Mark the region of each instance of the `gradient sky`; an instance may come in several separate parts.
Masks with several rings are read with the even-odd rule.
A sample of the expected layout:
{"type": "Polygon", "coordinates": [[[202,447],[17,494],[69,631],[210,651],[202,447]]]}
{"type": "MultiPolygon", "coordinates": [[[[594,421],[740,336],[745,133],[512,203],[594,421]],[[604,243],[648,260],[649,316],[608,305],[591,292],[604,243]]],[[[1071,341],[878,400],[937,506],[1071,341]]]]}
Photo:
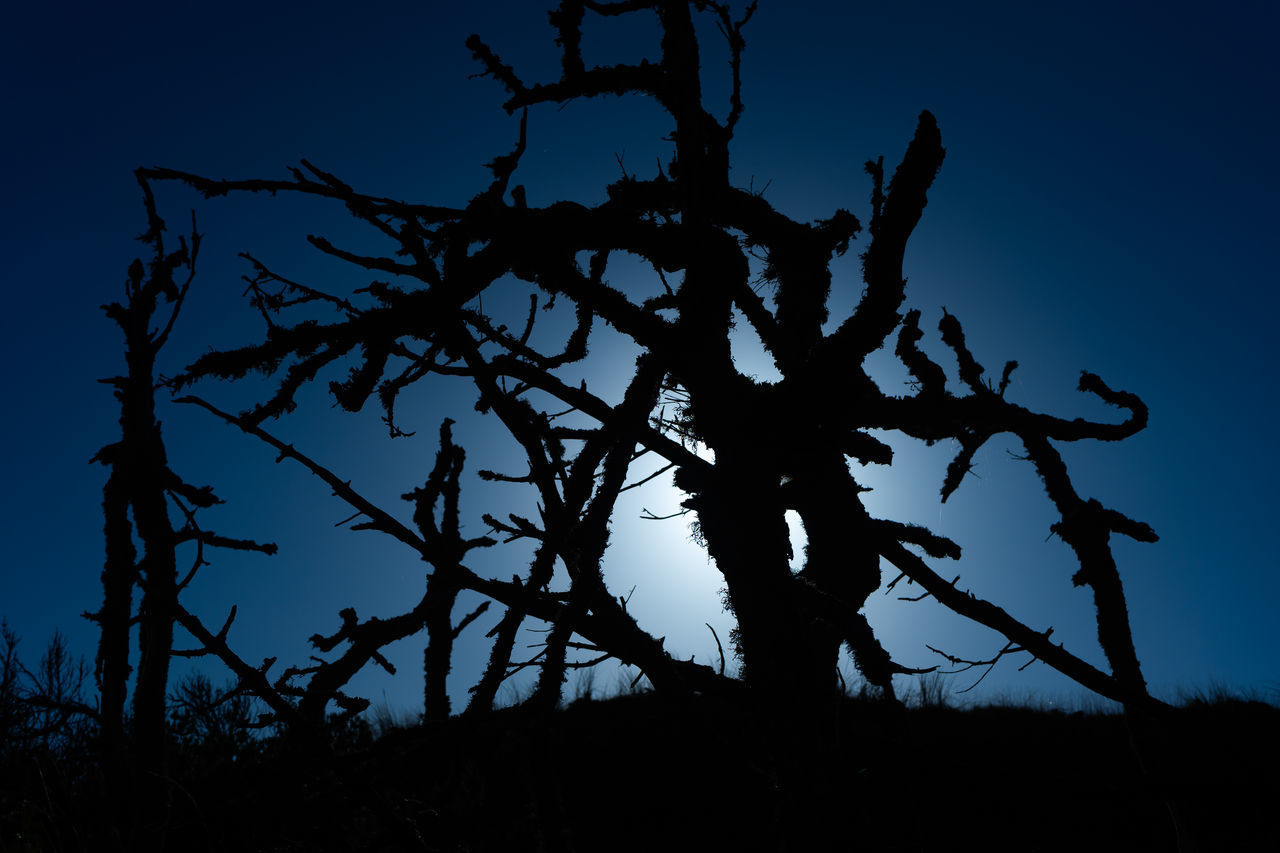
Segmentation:
{"type": "MultiPolygon", "coordinates": [[[[875,5],[766,0],[746,31],[743,116],[732,148],[735,182],[760,189],[781,212],[809,221],[845,206],[866,221],[870,186],[861,164],[880,154],[896,165],[922,108],[936,114],[948,155],[907,253],[908,305],[923,310],[924,347],[955,374],[934,329],[944,306],[964,323],[970,347],[991,372],[1017,358],[1011,400],[1056,414],[1114,419],[1117,415],[1074,389],[1081,368],[1140,395],[1152,410],[1149,429],[1122,444],[1065,446],[1078,490],[1156,528],[1158,545],[1116,542],[1140,658],[1158,695],[1217,684],[1275,694],[1280,688],[1280,560],[1273,545],[1280,463],[1272,433],[1277,414],[1276,271],[1279,7],[1270,2],[1176,3],[895,3],[875,5]]],[[[86,461],[117,434],[115,401],[96,379],[122,370],[121,338],[97,306],[118,298],[144,222],[134,167],[164,165],[218,177],[282,177],[302,156],[365,191],[429,203],[461,205],[489,181],[482,163],[511,149],[518,128],[497,82],[481,78],[462,41],[476,31],[529,82],[559,75],[553,33],[538,2],[424,3],[22,4],[9,10],[0,36],[6,189],[0,202],[7,412],[0,420],[0,608],[32,663],[55,627],[91,659],[97,635],[79,613],[98,607],[102,558],[100,492],[106,471],[86,461]]],[[[350,513],[302,469],[200,412],[166,404],[161,412],[173,467],[189,481],[211,485],[228,503],[202,517],[218,533],[279,542],[278,557],[218,553],[185,596],[187,605],[215,627],[238,604],[231,640],[249,661],[306,662],[308,635],[335,630],[339,608],[354,605],[362,617],[400,613],[421,596],[423,565],[395,543],[333,527],[350,513]]],[[[1055,516],[1029,465],[1011,458],[1012,441],[997,437],[978,456],[973,476],[944,507],[936,497],[951,447],[924,448],[887,436],[900,453],[891,470],[856,470],[870,486],[873,514],[922,523],[962,544],[964,560],[937,568],[1098,664],[1089,594],[1071,586],[1071,551],[1047,531],[1055,516]]],[[[289,277],[342,291],[368,282],[306,246],[308,232],[361,241],[334,207],[302,200],[242,197],[208,203],[172,187],[159,195],[172,234],[181,233],[193,207],[206,238],[191,299],[163,361],[170,374],[209,348],[252,342],[260,325],[242,298],[240,250],[250,250],[289,277]]],[[[405,518],[410,507],[397,497],[426,478],[441,418],[455,417],[470,469],[521,470],[498,424],[472,416],[470,389],[445,383],[404,399],[401,418],[418,436],[390,443],[375,411],[339,413],[317,388],[293,417],[266,425],[405,518]]],[[[727,636],[717,574],[690,541],[685,521],[641,522],[640,511],[674,512],[680,497],[659,481],[619,504],[607,571],[612,589],[673,652],[711,662],[716,648],[705,621],[727,636]]],[[[529,150],[517,175],[535,205],[564,198],[597,203],[623,163],[643,178],[668,159],[667,124],[654,104],[633,96],[537,108],[529,117],[529,150]]],[[[974,658],[994,654],[1004,639],[927,603],[907,604],[876,594],[867,615],[896,660],[916,667],[940,663],[924,643],[974,658]]],[[[583,51],[588,63],[657,58],[657,27],[646,17],[587,28],[583,51]]],[[[353,691],[404,710],[421,709],[421,635],[391,649],[401,675],[361,674],[353,691]]],[[[1017,672],[1026,655],[1001,664],[971,696],[1065,696],[1080,692],[1043,664],[1017,672]]],[[[521,511],[531,500],[513,487],[468,483],[462,499],[468,534],[482,533],[481,513],[521,511]]],[[[457,702],[479,673],[494,612],[462,636],[451,687],[457,702]]],[[[631,361],[624,341],[600,338],[584,375],[603,393],[631,361]]],[[[723,116],[726,57],[712,29],[702,56],[706,92],[723,116]]],[[[504,577],[525,570],[526,551],[513,546],[474,555],[473,567],[504,577]]],[[[843,317],[860,294],[855,251],[838,268],[832,310],[843,317]]],[[[248,407],[256,388],[210,385],[196,390],[228,409],[248,407]]],[[[886,390],[900,388],[906,373],[881,353],[873,374],[886,390]]],[[[768,375],[743,340],[743,369],[768,375]]],[[[612,687],[618,668],[604,664],[597,683],[612,687]]]]}

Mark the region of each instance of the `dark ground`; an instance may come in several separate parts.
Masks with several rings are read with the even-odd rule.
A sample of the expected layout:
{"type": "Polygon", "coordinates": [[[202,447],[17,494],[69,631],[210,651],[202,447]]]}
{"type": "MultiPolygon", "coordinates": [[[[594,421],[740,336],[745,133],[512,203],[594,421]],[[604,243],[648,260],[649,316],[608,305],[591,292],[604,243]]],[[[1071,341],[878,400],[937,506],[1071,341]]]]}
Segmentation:
{"type": "MultiPolygon", "coordinates": [[[[966,710],[932,707],[903,710],[864,700],[847,700],[827,727],[808,722],[773,731],[729,701],[703,698],[681,705],[640,693],[599,702],[580,702],[547,717],[520,710],[390,731],[373,743],[355,738],[334,759],[290,762],[270,750],[231,761],[195,756],[175,763],[174,798],[167,847],[173,850],[358,851],[916,850],[1280,850],[1275,808],[1280,799],[1280,710],[1265,704],[1233,701],[1191,705],[1141,728],[1119,716],[1006,708],[966,710]],[[818,757],[803,762],[796,756],[818,744],[818,757]]],[[[91,794],[80,793],[82,801],[51,810],[69,823],[56,849],[94,849],[91,794]]],[[[0,851],[45,849],[15,840],[11,796],[0,851]]]]}
{"type": "Polygon", "coordinates": [[[1275,811],[1279,793],[1280,710],[1248,702],[1193,706],[1138,732],[1142,761],[1134,756],[1132,727],[1122,716],[1074,714],[1008,708],[899,710],[863,701],[844,704],[835,737],[814,731],[771,733],[734,705],[705,699],[679,707],[650,694],[575,704],[547,719],[513,709],[482,720],[454,719],[433,727],[394,730],[369,747],[341,757],[334,773],[313,773],[300,785],[269,767],[258,768],[230,800],[210,790],[208,821],[224,829],[227,849],[322,850],[748,850],[803,849],[936,850],[967,848],[1022,850],[1178,850],[1177,820],[1184,850],[1280,850],[1275,811]],[[796,748],[821,738],[824,747],[815,767],[795,760],[796,748]],[[259,815],[248,822],[276,831],[248,839],[235,829],[238,813],[259,815]]]}

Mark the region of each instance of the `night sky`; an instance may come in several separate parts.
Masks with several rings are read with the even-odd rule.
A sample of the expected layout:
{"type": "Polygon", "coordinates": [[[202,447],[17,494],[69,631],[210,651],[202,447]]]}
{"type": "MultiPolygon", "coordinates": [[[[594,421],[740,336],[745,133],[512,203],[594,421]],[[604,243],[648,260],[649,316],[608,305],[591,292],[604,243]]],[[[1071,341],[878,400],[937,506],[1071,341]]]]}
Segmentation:
{"type": "MultiPolygon", "coordinates": [[[[923,108],[936,115],[948,155],[906,255],[907,306],[921,309],[926,351],[956,376],[935,329],[944,307],[963,322],[970,348],[991,373],[1018,359],[1009,399],[1037,410],[1116,421],[1123,415],[1074,390],[1082,368],[1142,397],[1152,411],[1148,430],[1117,444],[1060,445],[1079,491],[1152,526],[1162,538],[1153,546],[1115,539],[1140,659],[1154,692],[1165,698],[1218,684],[1275,697],[1280,689],[1280,559],[1275,548],[1277,375],[1276,224],[1280,7],[1268,2],[1178,3],[832,3],[765,0],[744,33],[743,116],[732,147],[734,180],[800,221],[827,217],[840,206],[869,219],[867,159],[898,163],[923,108]]],[[[22,4],[8,10],[0,35],[6,188],[0,203],[6,415],[0,419],[0,610],[32,664],[55,627],[91,660],[97,634],[79,614],[100,604],[102,468],[87,461],[118,434],[116,404],[98,378],[122,371],[121,337],[97,306],[119,298],[145,220],[133,168],[164,165],[219,178],[280,177],[303,157],[364,191],[426,203],[462,205],[489,183],[483,163],[513,148],[519,122],[502,111],[503,88],[479,71],[462,42],[475,31],[528,82],[558,78],[558,53],[541,3],[507,0],[489,3],[22,4]]],[[[238,604],[231,640],[249,662],[306,663],[308,635],[335,631],[342,606],[367,616],[401,613],[421,596],[424,565],[395,542],[334,526],[351,513],[318,481],[250,437],[160,394],[172,467],[228,501],[202,517],[218,533],[278,542],[277,557],[218,552],[183,598],[213,628],[238,604]]],[[[1089,593],[1071,586],[1074,556],[1047,528],[1057,517],[1013,439],[989,441],[960,490],[943,506],[937,496],[953,447],[926,448],[887,434],[898,454],[892,469],[855,469],[874,515],[925,524],[964,547],[963,561],[934,567],[1100,666],[1089,593]]],[[[254,342],[262,323],[242,297],[245,249],[291,278],[345,293],[369,281],[307,246],[309,232],[357,247],[369,237],[320,200],[244,196],[206,202],[173,185],[158,193],[171,238],[189,229],[191,209],[205,238],[192,295],[161,363],[171,375],[207,349],[254,342]]],[[[335,410],[320,386],[301,396],[297,413],[266,425],[407,521],[411,507],[398,497],[426,479],[441,418],[454,417],[469,469],[524,470],[497,422],[474,415],[470,387],[443,381],[405,397],[399,417],[417,436],[391,442],[374,406],[356,416],[335,410]]],[[[674,513],[681,498],[665,479],[626,495],[614,522],[605,578],[643,625],[681,656],[716,661],[707,621],[727,637],[718,574],[691,542],[686,520],[641,521],[641,512],[674,513]]],[[[564,198],[595,204],[624,168],[646,178],[669,159],[668,122],[652,101],[610,98],[532,110],[528,151],[517,174],[534,206],[564,198]]],[[[942,663],[924,644],[973,658],[993,655],[1005,640],[927,603],[897,602],[902,588],[867,605],[871,623],[898,662],[919,667],[942,663]]],[[[586,27],[583,50],[588,64],[657,58],[657,27],[650,14],[586,27]]],[[[361,674],[353,692],[410,712],[421,709],[423,634],[390,649],[401,675],[361,674]]],[[[1026,654],[1005,661],[969,696],[1066,700],[1083,692],[1041,663],[1018,673],[1026,654]]],[[[467,481],[461,503],[468,536],[486,532],[480,514],[531,511],[519,487],[467,481]]],[[[619,388],[635,350],[603,331],[582,374],[598,394],[619,388]]],[[[463,634],[450,681],[456,706],[481,670],[497,608],[463,634]]],[[[718,34],[708,27],[703,50],[704,91],[718,116],[727,112],[727,62],[718,34]]],[[[831,308],[838,321],[857,303],[859,242],[837,266],[831,308]]],[[[525,571],[528,551],[515,545],[472,554],[471,567],[504,578],[525,571]]],[[[271,386],[251,382],[194,389],[228,410],[246,409],[271,386]]],[[[884,351],[870,362],[881,387],[905,394],[906,372],[884,351]]],[[[736,344],[742,370],[768,378],[770,367],[745,338],[736,344]]],[[[607,662],[596,686],[610,689],[624,675],[607,662]]],[[[230,677],[211,658],[205,669],[220,683],[230,677]]],[[[455,619],[477,603],[464,595],[455,619]]]]}

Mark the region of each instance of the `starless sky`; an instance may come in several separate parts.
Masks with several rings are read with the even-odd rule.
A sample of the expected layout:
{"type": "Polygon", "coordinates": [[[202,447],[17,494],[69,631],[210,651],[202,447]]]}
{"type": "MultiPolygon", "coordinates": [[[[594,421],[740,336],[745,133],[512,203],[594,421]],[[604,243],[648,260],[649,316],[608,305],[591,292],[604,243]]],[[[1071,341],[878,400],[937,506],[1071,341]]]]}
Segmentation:
{"type": "MultiPolygon", "coordinates": [[[[1276,172],[1278,7],[1272,3],[836,3],[765,0],[744,33],[743,116],[732,147],[734,182],[760,190],[784,214],[811,221],[844,206],[866,221],[870,186],[861,164],[881,154],[896,166],[922,108],[936,114],[948,155],[907,253],[908,306],[922,309],[926,349],[955,376],[935,329],[944,306],[964,323],[970,347],[991,373],[1017,358],[1010,400],[1066,417],[1122,418],[1074,388],[1082,368],[1142,397],[1152,410],[1149,429],[1122,443],[1064,446],[1078,490],[1156,528],[1158,545],[1115,541],[1140,659],[1157,694],[1218,683],[1267,691],[1280,684],[1280,564],[1273,540],[1280,464],[1272,433],[1277,414],[1276,172]]],[[[558,77],[558,54],[540,2],[374,3],[20,4],[8,9],[0,40],[4,115],[0,343],[6,368],[0,463],[0,614],[21,636],[30,662],[56,627],[91,659],[97,635],[79,613],[99,606],[102,469],[87,460],[117,436],[115,401],[98,379],[124,370],[119,333],[97,307],[119,297],[145,221],[132,169],[157,164],[217,177],[281,177],[304,157],[364,191],[421,202],[461,206],[489,182],[483,163],[512,149],[519,121],[502,112],[503,89],[478,71],[462,42],[476,31],[529,83],[558,77]]],[[[421,596],[424,566],[394,543],[334,526],[351,513],[302,469],[203,413],[166,402],[160,408],[174,469],[228,501],[202,517],[218,533],[278,542],[279,556],[215,554],[183,599],[213,627],[239,604],[231,641],[250,662],[306,663],[309,634],[332,632],[345,605],[364,617],[400,613],[421,596]]],[[[952,447],[924,448],[888,435],[899,454],[891,469],[855,469],[874,515],[924,523],[965,548],[961,563],[936,567],[1099,665],[1089,594],[1071,586],[1072,552],[1047,532],[1055,514],[1015,442],[998,436],[979,455],[972,475],[944,507],[936,497],[952,447]]],[[[340,210],[315,201],[245,197],[204,202],[177,187],[159,191],[171,241],[188,228],[193,207],[205,241],[191,298],[161,365],[171,375],[206,349],[253,342],[261,324],[242,298],[245,249],[288,277],[345,293],[368,282],[306,246],[308,232],[362,245],[340,210]]],[[[402,494],[424,481],[442,417],[456,417],[469,468],[523,471],[497,424],[472,414],[470,389],[445,382],[406,396],[400,418],[416,437],[390,442],[376,412],[337,413],[318,387],[291,417],[265,425],[407,519],[402,494]]],[[[726,638],[717,574],[689,539],[686,520],[640,521],[641,511],[675,512],[680,496],[660,479],[620,503],[606,569],[612,590],[673,653],[716,661],[708,621],[726,638]]],[[[516,176],[537,206],[563,198],[596,204],[623,167],[643,179],[669,158],[668,121],[649,100],[611,98],[536,108],[529,116],[529,149],[516,176]]],[[[1004,639],[926,603],[897,602],[902,588],[869,602],[868,618],[898,661],[919,667],[941,662],[924,643],[973,658],[995,653],[1004,639]]],[[[589,13],[583,51],[589,64],[658,58],[652,14],[596,23],[589,13]]],[[[421,635],[391,649],[401,675],[361,674],[353,691],[407,710],[421,709],[421,635]]],[[[1070,682],[1022,655],[1002,663],[974,694],[1070,693],[1070,682]]],[[[481,513],[532,512],[527,494],[468,480],[461,503],[468,536],[484,533],[481,513]]],[[[494,610],[463,634],[450,687],[457,705],[481,669],[494,610]]],[[[600,394],[617,388],[633,352],[603,331],[583,375],[600,394]]],[[[715,113],[727,112],[727,57],[713,28],[706,28],[703,85],[715,113]]],[[[858,244],[837,267],[832,313],[843,318],[859,298],[858,244]]],[[[472,554],[473,567],[503,578],[524,571],[528,551],[515,545],[472,554]]],[[[268,385],[197,387],[225,409],[246,409],[268,385]]],[[[885,390],[907,394],[904,371],[882,352],[871,369],[885,390]]],[[[767,378],[770,366],[742,339],[741,369],[767,378]]],[[[619,264],[615,285],[643,275],[619,264]]]]}

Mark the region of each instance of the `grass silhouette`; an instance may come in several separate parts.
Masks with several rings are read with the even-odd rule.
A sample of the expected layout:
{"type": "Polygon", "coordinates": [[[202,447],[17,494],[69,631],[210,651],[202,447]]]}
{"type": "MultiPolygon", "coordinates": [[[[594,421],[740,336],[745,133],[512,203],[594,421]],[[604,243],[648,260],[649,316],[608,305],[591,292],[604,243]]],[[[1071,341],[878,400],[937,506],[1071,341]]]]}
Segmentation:
{"type": "MultiPolygon", "coordinates": [[[[1213,688],[1193,697],[1148,731],[1137,760],[1127,719],[1120,714],[997,705],[954,707],[937,681],[923,681],[908,707],[891,705],[856,687],[842,699],[823,761],[788,775],[782,738],[739,701],[703,696],[681,703],[642,689],[596,699],[591,681],[583,681],[575,699],[549,714],[514,705],[491,713],[424,724],[385,709],[334,730],[336,749],[329,757],[286,755],[270,737],[224,761],[182,761],[183,749],[195,756],[200,744],[176,744],[173,804],[165,834],[170,850],[206,850],[764,850],[836,849],[937,850],[969,845],[998,850],[1174,850],[1192,840],[1197,850],[1278,850],[1280,835],[1268,813],[1277,796],[1280,708],[1213,688]],[[804,819],[805,838],[797,842],[797,820],[804,819]]],[[[4,773],[0,850],[107,850],[93,767],[66,756],[10,756],[4,773]]]]}

